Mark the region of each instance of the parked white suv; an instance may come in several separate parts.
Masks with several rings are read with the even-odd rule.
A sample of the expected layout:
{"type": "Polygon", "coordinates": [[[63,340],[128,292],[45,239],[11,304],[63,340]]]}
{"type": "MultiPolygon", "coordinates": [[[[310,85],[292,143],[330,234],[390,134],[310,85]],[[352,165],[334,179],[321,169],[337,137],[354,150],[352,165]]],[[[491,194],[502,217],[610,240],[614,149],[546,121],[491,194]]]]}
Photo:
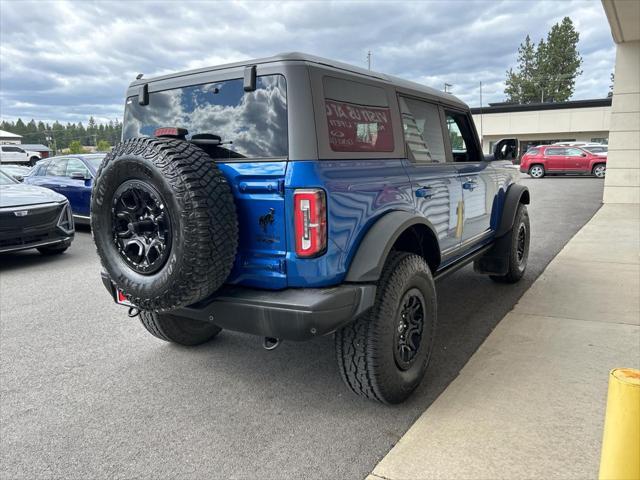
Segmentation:
{"type": "Polygon", "coordinates": [[[41,157],[39,153],[25,150],[18,145],[6,144],[8,145],[0,145],[0,163],[25,163],[33,166],[41,157]]]}

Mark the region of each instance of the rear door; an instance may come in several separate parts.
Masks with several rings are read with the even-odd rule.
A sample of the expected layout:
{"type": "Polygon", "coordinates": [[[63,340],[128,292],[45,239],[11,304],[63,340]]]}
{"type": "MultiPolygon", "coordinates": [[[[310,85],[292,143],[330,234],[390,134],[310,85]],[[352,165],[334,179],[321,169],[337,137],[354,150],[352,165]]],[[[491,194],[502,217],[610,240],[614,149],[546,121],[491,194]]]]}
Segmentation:
{"type": "Polygon", "coordinates": [[[455,163],[461,184],[463,201],[463,229],[461,246],[463,250],[476,247],[478,243],[488,239],[491,235],[491,214],[494,200],[497,190],[494,170],[479,150],[475,138],[475,131],[467,113],[454,110],[445,110],[445,120],[448,133],[447,140],[448,153],[455,163]]]}
{"type": "Polygon", "coordinates": [[[566,167],[566,163],[565,160],[567,147],[546,147],[544,156],[545,160],[545,170],[553,172],[554,171],[564,171],[566,167]]]}
{"type": "Polygon", "coordinates": [[[565,153],[565,163],[564,170],[568,172],[580,172],[589,171],[589,158],[588,154],[584,151],[578,148],[574,147],[567,147],[565,153]]]}
{"type": "Polygon", "coordinates": [[[452,162],[447,161],[440,108],[435,104],[413,98],[400,96],[399,101],[408,160],[406,167],[410,180],[417,210],[432,224],[436,231],[443,256],[454,252],[460,244],[462,229],[460,214],[462,210],[462,192],[457,170],[452,162]]]}
{"type": "Polygon", "coordinates": [[[5,145],[1,147],[2,151],[1,161],[9,163],[10,162],[26,162],[27,160],[26,152],[20,148],[15,146],[5,145]]]}

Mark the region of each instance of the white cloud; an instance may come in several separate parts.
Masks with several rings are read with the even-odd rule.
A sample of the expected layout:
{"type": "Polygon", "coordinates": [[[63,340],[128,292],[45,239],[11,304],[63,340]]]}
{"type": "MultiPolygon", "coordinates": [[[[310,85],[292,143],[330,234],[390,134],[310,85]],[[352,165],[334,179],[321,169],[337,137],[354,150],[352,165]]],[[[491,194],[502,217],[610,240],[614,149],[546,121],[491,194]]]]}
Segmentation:
{"type": "Polygon", "coordinates": [[[517,47],[528,33],[536,41],[566,14],[573,19],[581,35],[579,47],[584,59],[583,74],[577,81],[574,98],[595,98],[606,96],[615,55],[609,27],[600,2],[588,1],[516,1],[488,2],[454,0],[431,2],[329,2],[249,3],[120,1],[108,2],[52,2],[0,1],[0,117],[8,119],[35,119],[85,122],[91,114],[102,121],[122,117],[125,87],[141,71],[148,77],[162,73],[272,55],[284,51],[303,51],[363,66],[366,62],[366,51],[373,51],[373,69],[421,82],[441,90],[443,82],[454,83],[453,92],[471,105],[479,104],[479,81],[483,82],[484,103],[503,100],[505,70],[515,64],[517,47]]]}

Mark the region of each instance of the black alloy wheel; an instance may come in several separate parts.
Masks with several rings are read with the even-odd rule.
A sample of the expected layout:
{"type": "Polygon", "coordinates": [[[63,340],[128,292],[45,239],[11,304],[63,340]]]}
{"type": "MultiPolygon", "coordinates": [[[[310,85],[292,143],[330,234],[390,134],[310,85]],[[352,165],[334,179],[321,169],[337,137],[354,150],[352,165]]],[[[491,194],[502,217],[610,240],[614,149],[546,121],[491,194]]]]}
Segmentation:
{"type": "Polygon", "coordinates": [[[159,193],[151,186],[139,180],[128,180],[121,184],[115,192],[113,197],[112,212],[113,240],[116,248],[121,257],[130,268],[139,274],[150,275],[158,271],[165,263],[171,251],[172,228],[170,219],[165,209],[166,204],[159,193]]]}
{"type": "Polygon", "coordinates": [[[397,316],[397,326],[394,339],[395,349],[394,353],[396,363],[399,369],[404,371],[409,369],[412,365],[420,348],[424,326],[425,314],[425,304],[424,297],[420,291],[415,287],[406,292],[401,301],[397,316]]]}

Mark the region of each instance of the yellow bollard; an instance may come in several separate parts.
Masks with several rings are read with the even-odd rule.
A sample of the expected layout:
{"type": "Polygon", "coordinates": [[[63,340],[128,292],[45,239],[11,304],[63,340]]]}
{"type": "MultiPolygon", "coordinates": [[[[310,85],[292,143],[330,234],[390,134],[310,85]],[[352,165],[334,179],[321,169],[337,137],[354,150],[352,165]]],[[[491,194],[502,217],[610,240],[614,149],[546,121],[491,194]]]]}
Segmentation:
{"type": "Polygon", "coordinates": [[[640,370],[624,369],[615,369],[610,372],[606,411],[599,476],[600,480],[640,480],[640,370]]]}

